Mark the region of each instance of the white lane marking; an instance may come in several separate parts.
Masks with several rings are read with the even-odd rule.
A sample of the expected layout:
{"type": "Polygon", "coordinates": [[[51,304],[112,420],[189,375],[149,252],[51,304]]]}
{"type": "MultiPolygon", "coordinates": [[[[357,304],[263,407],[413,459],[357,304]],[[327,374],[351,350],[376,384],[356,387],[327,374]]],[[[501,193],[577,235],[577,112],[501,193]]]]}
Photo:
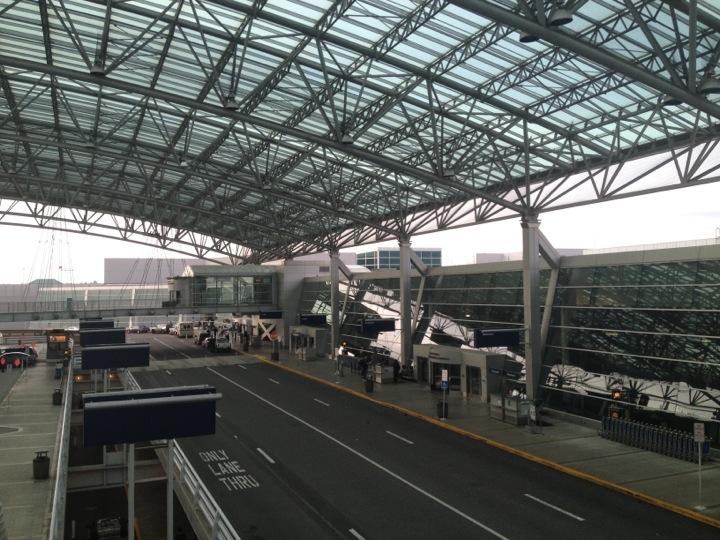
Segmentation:
{"type": "Polygon", "coordinates": [[[257,450],[266,460],[272,464],[275,464],[275,461],[265,452],[260,448],[257,448],[257,450]]]}
{"type": "Polygon", "coordinates": [[[215,414],[217,418],[222,418],[220,413],[216,412],[215,414]]]}
{"type": "Polygon", "coordinates": [[[192,357],[184,353],[169,345],[163,341],[159,339],[156,342],[172,350],[188,359],[192,357]]]}
{"type": "Polygon", "coordinates": [[[238,366],[239,367],[244,370],[247,370],[247,367],[246,367],[241,364],[237,364],[238,366]]]}
{"type": "Polygon", "coordinates": [[[317,427],[277,405],[265,398],[211,368],[207,368],[213,373],[249,394],[300,423],[350,452],[362,460],[370,464],[414,490],[479,527],[496,537],[505,540],[509,539],[493,529],[421,488],[380,464],[375,462],[358,451],[317,427]]]}
{"type": "Polygon", "coordinates": [[[172,375],[172,372],[168,370],[165,370],[166,374],[168,375],[172,375]]]}
{"type": "Polygon", "coordinates": [[[394,433],[388,430],[385,430],[387,434],[396,438],[408,444],[413,445],[414,445],[414,442],[408,439],[394,433]]]}
{"type": "Polygon", "coordinates": [[[268,378],[269,381],[275,384],[279,385],[280,383],[280,382],[274,379],[270,378],[268,378]]]}
{"type": "Polygon", "coordinates": [[[365,540],[363,536],[356,531],[356,530],[352,528],[348,530],[353,536],[359,540],[365,540]]]}
{"type": "Polygon", "coordinates": [[[314,401],[327,407],[330,407],[330,404],[327,403],[316,398],[313,398],[314,401]]]}
{"type": "Polygon", "coordinates": [[[238,436],[237,435],[233,435],[234,438],[237,439],[238,439],[238,436]]]}
{"type": "Polygon", "coordinates": [[[524,495],[529,498],[539,503],[555,510],[581,522],[585,521],[585,519],[569,512],[561,508],[540,499],[530,494],[526,493],[524,495]]]}

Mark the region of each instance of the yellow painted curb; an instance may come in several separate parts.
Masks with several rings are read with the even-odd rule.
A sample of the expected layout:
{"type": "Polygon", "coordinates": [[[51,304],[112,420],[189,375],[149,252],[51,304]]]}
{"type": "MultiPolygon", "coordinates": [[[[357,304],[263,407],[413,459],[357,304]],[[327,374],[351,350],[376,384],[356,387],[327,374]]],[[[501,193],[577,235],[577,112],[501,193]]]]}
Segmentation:
{"type": "Polygon", "coordinates": [[[601,478],[529,453],[436,419],[398,405],[373,398],[366,394],[346,387],[340,386],[329,381],[294,368],[269,360],[265,357],[255,354],[251,354],[256,358],[265,363],[347,393],[367,400],[382,406],[422,420],[437,426],[481,442],[519,457],[569,475],[595,484],[647,503],[712,526],[720,528],[720,519],[705,515],[687,508],[675,504],[634,490],[601,478]]]}

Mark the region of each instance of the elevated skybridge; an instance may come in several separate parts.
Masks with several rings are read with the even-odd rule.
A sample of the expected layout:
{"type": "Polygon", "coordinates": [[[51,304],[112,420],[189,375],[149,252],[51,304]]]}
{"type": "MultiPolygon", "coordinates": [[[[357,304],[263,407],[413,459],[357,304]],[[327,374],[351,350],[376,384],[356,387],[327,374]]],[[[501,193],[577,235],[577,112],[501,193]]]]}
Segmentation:
{"type": "Polygon", "coordinates": [[[268,305],[221,305],[196,307],[186,307],[155,305],[133,306],[126,302],[100,301],[67,303],[62,301],[47,301],[43,302],[8,302],[0,303],[0,323],[8,322],[44,321],[73,319],[95,317],[106,318],[156,316],[197,315],[206,315],[210,316],[220,313],[238,312],[245,313],[276,310],[276,306],[268,305]]]}

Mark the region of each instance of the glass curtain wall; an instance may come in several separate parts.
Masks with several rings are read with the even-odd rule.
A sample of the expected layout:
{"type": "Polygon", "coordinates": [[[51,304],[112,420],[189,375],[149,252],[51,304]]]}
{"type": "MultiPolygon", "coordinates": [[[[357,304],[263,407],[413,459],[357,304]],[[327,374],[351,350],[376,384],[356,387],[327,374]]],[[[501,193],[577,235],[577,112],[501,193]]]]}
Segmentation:
{"type": "Polygon", "coordinates": [[[196,276],[191,278],[191,286],[193,306],[207,306],[253,304],[270,304],[273,300],[273,276],[196,276]]]}
{"type": "Polygon", "coordinates": [[[612,390],[620,390],[620,404],[632,415],[689,429],[693,420],[720,420],[720,261],[687,261],[656,264],[628,264],[611,266],[563,269],[560,273],[556,297],[552,312],[551,327],[544,357],[545,387],[550,403],[578,413],[593,416],[601,416],[610,404],[612,390]]]}
{"type": "MultiPolygon", "coordinates": [[[[613,389],[620,389],[627,408],[637,417],[687,428],[693,420],[720,421],[720,260],[613,265],[565,268],[560,271],[543,363],[542,386],[546,400],[553,406],[591,417],[600,417],[607,409],[613,389]]],[[[420,305],[416,306],[421,277],[411,279],[413,308],[418,314],[413,333],[415,343],[433,343],[455,346],[473,346],[473,328],[523,328],[522,270],[484,272],[479,264],[477,272],[452,274],[446,270],[425,279],[420,305]]],[[[376,278],[368,275],[353,283],[341,282],[340,304],[344,314],[340,336],[356,354],[373,354],[389,358],[400,357],[399,329],[374,336],[360,335],[360,323],[364,317],[399,318],[399,278],[376,278]]],[[[301,311],[308,313],[329,313],[330,294],[328,281],[308,279],[304,282],[301,311]]],[[[541,302],[545,299],[550,271],[541,271],[541,302]]],[[[522,341],[518,348],[511,350],[521,361],[525,350],[522,341]]]]}

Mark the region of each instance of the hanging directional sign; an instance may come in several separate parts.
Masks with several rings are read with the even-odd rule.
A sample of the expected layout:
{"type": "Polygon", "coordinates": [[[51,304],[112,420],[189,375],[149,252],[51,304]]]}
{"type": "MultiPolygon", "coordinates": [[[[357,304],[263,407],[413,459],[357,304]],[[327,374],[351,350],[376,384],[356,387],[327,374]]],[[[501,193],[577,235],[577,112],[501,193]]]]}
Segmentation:
{"type": "Polygon", "coordinates": [[[511,328],[507,329],[474,329],[474,347],[478,348],[487,347],[515,347],[519,346],[520,340],[520,336],[523,330],[522,328],[511,328]]]}
{"type": "Polygon", "coordinates": [[[135,391],[112,392],[83,395],[84,437],[84,447],[94,446],[206,435],[215,433],[216,411],[216,402],[223,396],[210,386],[200,386],[152,389],[135,391]]]}
{"type": "Polygon", "coordinates": [[[115,324],[114,320],[110,319],[106,320],[98,319],[93,320],[79,320],[79,331],[97,329],[107,329],[114,328],[115,324]]]}
{"type": "Polygon", "coordinates": [[[325,326],[327,323],[327,314],[301,314],[299,318],[300,320],[300,325],[307,326],[325,326]]]}
{"type": "Polygon", "coordinates": [[[395,331],[395,319],[368,318],[361,320],[360,333],[365,336],[372,336],[376,337],[381,332],[388,332],[395,331]]]}
{"type": "Polygon", "coordinates": [[[82,369],[114,369],[126,367],[143,367],[149,365],[150,353],[150,347],[149,343],[133,343],[129,344],[119,343],[118,344],[100,345],[89,346],[83,347],[81,351],[82,365],[82,369]]]}
{"type": "Polygon", "coordinates": [[[109,328],[105,329],[98,329],[80,330],[80,343],[83,347],[91,345],[101,345],[117,343],[125,343],[125,329],[121,328],[109,328]]]}

